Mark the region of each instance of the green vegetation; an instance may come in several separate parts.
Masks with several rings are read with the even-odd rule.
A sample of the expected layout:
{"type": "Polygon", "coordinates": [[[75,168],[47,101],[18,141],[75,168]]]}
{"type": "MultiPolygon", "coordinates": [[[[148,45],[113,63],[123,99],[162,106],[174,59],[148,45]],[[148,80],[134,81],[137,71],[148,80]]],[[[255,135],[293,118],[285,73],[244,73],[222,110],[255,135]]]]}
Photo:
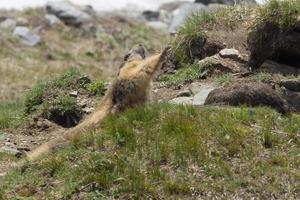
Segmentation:
{"type": "Polygon", "coordinates": [[[221,75],[215,78],[215,82],[219,85],[222,86],[227,85],[233,82],[234,80],[234,76],[231,74],[224,74],[222,75],[221,75]]]}
{"type": "Polygon", "coordinates": [[[94,82],[87,85],[87,89],[90,93],[94,95],[98,95],[101,96],[105,94],[106,88],[105,84],[106,84],[105,82],[101,80],[96,80],[98,81],[94,81],[94,82]]]}
{"type": "Polygon", "coordinates": [[[23,113],[23,107],[22,103],[19,102],[21,101],[17,101],[15,102],[10,102],[0,103],[0,130],[3,129],[12,128],[16,128],[22,125],[23,125],[26,120],[26,118],[24,114],[23,113]]]}
{"type": "MultiPolygon", "coordinates": [[[[51,108],[59,106],[74,104],[70,102],[75,101],[68,98],[64,98],[61,96],[65,95],[72,90],[77,90],[82,89],[89,83],[87,82],[81,81],[80,77],[84,77],[79,73],[79,71],[75,69],[71,69],[64,74],[47,81],[41,82],[34,87],[26,94],[25,101],[25,111],[27,114],[31,114],[37,111],[38,112],[42,111],[41,114],[47,116],[52,114],[47,113],[53,109],[46,109],[51,108]]],[[[60,108],[60,109],[65,110],[61,108],[60,108]]]]}
{"type": "Polygon", "coordinates": [[[300,160],[299,154],[300,146],[299,136],[300,126],[300,115],[294,115],[284,117],[270,109],[258,108],[251,112],[246,108],[230,108],[220,109],[207,107],[198,109],[191,107],[163,104],[133,109],[119,115],[107,118],[102,129],[76,139],[72,145],[55,154],[33,163],[26,164],[25,171],[21,172],[16,170],[11,173],[0,182],[0,198],[9,199],[13,198],[22,199],[71,199],[79,196],[83,199],[158,199],[168,198],[181,199],[206,198],[210,196],[230,199],[237,196],[242,199],[254,197],[259,198],[296,198],[300,193],[300,172],[299,168],[300,160]]]}
{"type": "Polygon", "coordinates": [[[254,78],[259,81],[266,82],[270,81],[271,79],[272,81],[272,75],[267,73],[262,72],[258,72],[260,73],[255,74],[254,78]]]}
{"type": "Polygon", "coordinates": [[[207,78],[205,77],[209,76],[213,69],[209,63],[205,63],[199,64],[200,63],[195,63],[193,64],[187,64],[183,67],[178,70],[175,74],[169,75],[162,75],[159,79],[164,85],[169,86],[177,86],[183,84],[189,83],[195,80],[200,79],[207,78]]]}
{"type": "Polygon", "coordinates": [[[266,24],[270,23],[275,25],[281,29],[279,30],[286,31],[292,29],[296,25],[297,19],[300,13],[300,1],[298,0],[282,0],[284,1],[276,0],[270,0],[265,6],[258,10],[258,13],[256,13],[256,19],[255,17],[254,27],[258,27],[264,24],[266,24]]]}

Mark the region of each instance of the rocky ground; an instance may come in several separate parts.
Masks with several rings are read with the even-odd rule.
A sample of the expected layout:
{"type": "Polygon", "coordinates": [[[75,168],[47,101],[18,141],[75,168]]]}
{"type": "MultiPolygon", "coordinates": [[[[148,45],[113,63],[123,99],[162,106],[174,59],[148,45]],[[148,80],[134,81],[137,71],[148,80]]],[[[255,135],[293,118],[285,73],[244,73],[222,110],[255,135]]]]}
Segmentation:
{"type": "MultiPolygon", "coordinates": [[[[292,144],[291,153],[299,151],[300,124],[299,119],[300,105],[299,30],[300,24],[298,7],[285,2],[281,3],[273,1],[264,8],[258,8],[250,1],[231,7],[224,7],[224,3],[233,5],[234,1],[198,1],[198,3],[171,3],[162,5],[158,11],[142,11],[113,13],[98,13],[90,7],[79,7],[65,3],[49,3],[45,8],[33,9],[22,12],[12,12],[2,11],[0,22],[0,41],[3,47],[0,51],[0,99],[3,103],[0,120],[0,177],[4,177],[21,155],[31,150],[75,125],[96,108],[107,88],[111,79],[115,76],[122,61],[123,56],[130,47],[137,43],[143,43],[151,54],[160,49],[167,43],[172,44],[172,51],[156,77],[153,86],[153,101],[163,104],[190,105],[198,109],[215,107],[221,111],[229,106],[247,108],[250,116],[275,116],[271,111],[260,111],[260,107],[270,107],[280,114],[274,118],[275,125],[246,121],[242,116],[234,130],[246,130],[252,133],[270,129],[272,134],[278,134],[283,141],[288,137],[292,144]],[[10,104],[18,99],[18,104],[10,104]],[[13,109],[16,114],[11,114],[13,109]]],[[[283,194],[276,194],[272,197],[297,199],[295,195],[284,190],[283,194]]],[[[253,197],[251,192],[239,188],[237,196],[244,197],[253,197]]],[[[184,194],[185,188],[176,188],[174,193],[184,194]]],[[[212,194],[204,193],[202,198],[213,198],[212,194]]],[[[261,192],[258,197],[271,197],[270,193],[265,194],[261,192]]],[[[227,197],[234,197],[234,193],[226,192],[227,197]]],[[[292,187],[299,185],[297,180],[293,182],[292,187]]],[[[231,164],[236,167],[234,160],[230,160],[231,164]]],[[[40,198],[43,193],[35,192],[40,198]]],[[[0,189],[0,197],[5,193],[0,189]]],[[[293,173],[298,174],[297,170],[293,168],[293,173]]],[[[259,154],[260,158],[269,156],[259,154]]],[[[219,111],[213,111],[213,117],[219,111]]],[[[73,199],[82,199],[73,195],[73,199]]],[[[58,184],[50,180],[54,186],[58,184]]],[[[226,126],[225,133],[230,128],[226,126]]],[[[263,154],[270,152],[263,150],[263,154]]],[[[300,192],[294,189],[294,193],[300,192]]],[[[139,129],[138,125],[134,129],[139,129]]]]}

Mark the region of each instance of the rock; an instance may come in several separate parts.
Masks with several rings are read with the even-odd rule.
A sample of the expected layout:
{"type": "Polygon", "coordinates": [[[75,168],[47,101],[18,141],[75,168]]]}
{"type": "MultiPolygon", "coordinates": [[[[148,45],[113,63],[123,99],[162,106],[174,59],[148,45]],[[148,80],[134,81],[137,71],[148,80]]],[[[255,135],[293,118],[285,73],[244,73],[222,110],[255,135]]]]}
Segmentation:
{"type": "Polygon", "coordinates": [[[91,21],[91,16],[74,5],[67,1],[51,1],[47,3],[46,8],[48,13],[56,16],[66,24],[69,25],[76,26],[80,26],[85,23],[91,21]]]}
{"type": "Polygon", "coordinates": [[[260,70],[268,73],[277,74],[281,74],[285,76],[290,75],[296,75],[300,74],[300,69],[283,64],[281,64],[271,60],[267,60],[261,65],[260,70]]]}
{"type": "Polygon", "coordinates": [[[29,24],[29,20],[23,17],[19,17],[19,19],[18,17],[16,21],[17,25],[18,26],[28,26],[29,24]]]}
{"type": "Polygon", "coordinates": [[[17,22],[15,20],[11,19],[7,18],[9,19],[4,20],[0,25],[0,28],[3,29],[12,30],[10,31],[14,30],[17,24],[17,22]]]}
{"type": "Polygon", "coordinates": [[[189,85],[189,90],[193,93],[191,94],[196,94],[200,92],[202,84],[198,82],[194,82],[189,85]]]}
{"type": "Polygon", "coordinates": [[[291,79],[287,80],[282,80],[280,83],[280,85],[291,91],[298,92],[300,92],[300,79],[291,79]]]}
{"type": "Polygon", "coordinates": [[[83,108],[83,112],[87,114],[89,114],[93,112],[94,112],[95,109],[93,108],[85,107],[87,108],[83,108]]]}
{"type": "Polygon", "coordinates": [[[164,10],[168,12],[172,12],[177,9],[181,6],[187,2],[181,1],[173,1],[171,2],[164,3],[160,5],[159,10],[164,10]]]}
{"type": "Polygon", "coordinates": [[[168,102],[172,104],[185,105],[192,105],[193,103],[193,97],[179,97],[174,99],[173,99],[168,102]]]}
{"type": "Polygon", "coordinates": [[[294,67],[300,69],[300,33],[296,29],[298,28],[283,28],[279,25],[275,23],[267,23],[263,21],[255,27],[252,32],[249,33],[248,40],[247,39],[250,52],[250,56],[249,65],[254,69],[260,68],[263,63],[267,60],[273,60],[279,63],[294,67]]]}
{"type": "Polygon", "coordinates": [[[169,25],[168,31],[171,33],[175,33],[185,22],[188,17],[197,12],[204,11],[208,10],[207,9],[207,7],[205,5],[201,4],[190,3],[186,3],[182,5],[175,11],[174,17],[171,22],[170,27],[169,25]]]}
{"type": "Polygon", "coordinates": [[[201,87],[199,92],[195,95],[193,101],[193,105],[196,106],[204,105],[205,102],[210,92],[214,90],[215,88],[215,87],[208,85],[201,87]]]}
{"type": "Polygon", "coordinates": [[[11,154],[17,156],[21,154],[22,154],[22,152],[14,148],[9,147],[5,146],[3,147],[1,147],[0,150],[1,153],[6,153],[11,154]]]}
{"type": "Polygon", "coordinates": [[[142,13],[143,18],[147,20],[148,21],[158,21],[160,16],[160,12],[158,11],[147,10],[143,12],[142,13]]]}
{"type": "Polygon", "coordinates": [[[148,25],[149,26],[155,29],[162,30],[166,30],[168,29],[168,25],[166,23],[159,21],[151,21],[147,23],[148,25]]]}
{"type": "Polygon", "coordinates": [[[234,49],[224,49],[220,51],[219,54],[222,58],[229,58],[235,60],[240,60],[241,58],[241,56],[238,50],[234,49]]]}
{"type": "Polygon", "coordinates": [[[300,110],[300,92],[295,92],[287,90],[287,91],[284,92],[284,96],[287,102],[289,103],[290,109],[293,112],[298,112],[299,114],[300,110]]]}
{"type": "Polygon", "coordinates": [[[72,91],[68,94],[72,97],[77,97],[78,95],[78,91],[72,91]]]}
{"type": "Polygon", "coordinates": [[[55,25],[60,25],[62,22],[59,18],[54,15],[50,14],[47,14],[46,13],[45,18],[47,25],[51,26],[52,27],[57,26],[55,25]]]}
{"type": "Polygon", "coordinates": [[[180,91],[177,95],[177,97],[191,97],[192,96],[192,92],[189,90],[182,90],[184,91],[180,91]]]}
{"type": "Polygon", "coordinates": [[[242,80],[231,85],[215,89],[209,94],[205,102],[205,105],[221,105],[240,106],[244,105],[251,106],[266,106],[271,107],[275,109],[281,113],[287,113],[289,110],[288,104],[284,98],[270,86],[261,82],[257,82],[248,80],[242,80]]]}
{"type": "Polygon", "coordinates": [[[23,27],[19,26],[21,27],[16,27],[14,31],[13,36],[19,38],[22,44],[23,43],[24,45],[33,46],[34,46],[40,43],[41,41],[41,37],[35,34],[29,29],[27,27],[23,27]]]}

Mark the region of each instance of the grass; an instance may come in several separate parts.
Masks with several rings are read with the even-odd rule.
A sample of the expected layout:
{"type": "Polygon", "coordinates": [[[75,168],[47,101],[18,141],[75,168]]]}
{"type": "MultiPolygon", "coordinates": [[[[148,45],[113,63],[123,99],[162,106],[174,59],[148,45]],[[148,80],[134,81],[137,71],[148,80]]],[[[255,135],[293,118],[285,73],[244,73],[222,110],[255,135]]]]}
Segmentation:
{"type": "Polygon", "coordinates": [[[256,108],[250,112],[248,108],[226,108],[220,109],[207,107],[198,109],[191,107],[162,104],[158,105],[154,104],[146,108],[141,107],[130,110],[118,116],[110,116],[105,122],[102,129],[85,135],[76,139],[73,144],[55,154],[33,163],[28,163],[24,172],[16,170],[6,176],[0,184],[0,197],[7,199],[13,198],[26,199],[70,199],[80,196],[81,199],[185,199],[218,197],[229,198],[238,197],[242,199],[252,198],[296,198],[300,193],[300,173],[299,169],[300,159],[299,155],[300,145],[299,141],[300,121],[300,115],[284,117],[270,109],[262,108],[256,108]]]}
{"type": "Polygon", "coordinates": [[[23,106],[21,102],[19,101],[15,101],[17,102],[4,102],[0,103],[0,129],[16,128],[23,125],[25,123],[26,119],[25,115],[23,111],[23,106]]]}
{"type": "Polygon", "coordinates": [[[220,86],[228,85],[229,84],[233,82],[234,80],[234,76],[231,74],[224,74],[222,75],[221,75],[215,78],[215,82],[220,86]]]}
{"type": "Polygon", "coordinates": [[[210,75],[213,69],[212,69],[210,64],[208,63],[203,63],[201,64],[197,63],[193,63],[195,64],[188,64],[176,71],[175,74],[169,75],[162,75],[159,79],[160,83],[161,81],[163,85],[170,86],[176,86],[192,82],[195,80],[199,79],[203,79],[210,75]]]}
{"type": "Polygon", "coordinates": [[[105,82],[101,80],[96,80],[98,81],[94,81],[94,82],[87,85],[87,89],[90,93],[94,95],[103,96],[105,94],[106,88],[105,84],[106,84],[105,82]]]}
{"type": "Polygon", "coordinates": [[[272,78],[271,74],[262,72],[258,72],[260,73],[255,74],[254,79],[260,81],[264,82],[268,82],[268,81],[272,80],[272,78]]]}

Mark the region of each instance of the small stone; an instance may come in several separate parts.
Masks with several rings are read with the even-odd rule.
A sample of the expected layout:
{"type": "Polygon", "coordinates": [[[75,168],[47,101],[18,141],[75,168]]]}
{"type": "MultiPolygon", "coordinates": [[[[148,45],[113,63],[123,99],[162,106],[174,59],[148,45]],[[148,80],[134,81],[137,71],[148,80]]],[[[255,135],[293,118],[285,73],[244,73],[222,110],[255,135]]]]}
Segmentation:
{"type": "Polygon", "coordinates": [[[180,91],[177,95],[177,97],[191,97],[192,96],[192,92],[189,90],[182,90],[184,91],[180,91]]]}
{"type": "Polygon", "coordinates": [[[151,21],[147,23],[148,25],[149,26],[155,29],[162,30],[167,30],[168,26],[166,23],[159,21],[151,21]]]}
{"type": "Polygon", "coordinates": [[[173,99],[168,102],[172,104],[185,105],[192,105],[193,103],[193,97],[179,97],[174,99],[173,99]]]}
{"type": "Polygon", "coordinates": [[[7,173],[0,173],[0,177],[2,177],[6,176],[7,173]]]}
{"type": "Polygon", "coordinates": [[[7,18],[9,19],[4,20],[0,25],[0,28],[3,29],[12,30],[10,31],[14,30],[17,24],[17,22],[15,20],[11,19],[7,18]]]}
{"type": "Polygon", "coordinates": [[[88,114],[92,113],[95,109],[91,107],[92,108],[87,107],[82,110],[87,114],[88,114]]]}
{"type": "Polygon", "coordinates": [[[236,60],[241,58],[241,56],[238,50],[234,49],[224,49],[220,51],[219,54],[222,58],[227,58],[234,59],[236,60]]]}
{"type": "Polygon", "coordinates": [[[78,91],[73,91],[68,94],[73,97],[77,97],[78,95],[78,91]]]}
{"type": "Polygon", "coordinates": [[[63,23],[61,21],[57,16],[50,14],[46,14],[45,17],[46,23],[50,26],[52,27],[63,23]]]}
{"type": "Polygon", "coordinates": [[[0,152],[5,153],[11,154],[17,156],[15,155],[19,155],[23,153],[17,150],[17,149],[5,146],[0,148],[0,152]]]}
{"type": "Polygon", "coordinates": [[[19,17],[20,18],[17,18],[16,22],[18,27],[19,26],[28,26],[29,24],[29,23],[28,19],[27,19],[23,17],[19,17]]]}
{"type": "Polygon", "coordinates": [[[210,92],[214,90],[215,88],[211,86],[203,86],[198,93],[194,96],[193,105],[196,106],[204,105],[205,102],[210,92]]]}
{"type": "Polygon", "coordinates": [[[29,46],[34,46],[40,43],[41,41],[41,40],[40,36],[39,36],[34,33],[29,29],[27,27],[19,26],[20,27],[16,27],[14,31],[13,36],[19,38],[22,44],[29,46]]]}

